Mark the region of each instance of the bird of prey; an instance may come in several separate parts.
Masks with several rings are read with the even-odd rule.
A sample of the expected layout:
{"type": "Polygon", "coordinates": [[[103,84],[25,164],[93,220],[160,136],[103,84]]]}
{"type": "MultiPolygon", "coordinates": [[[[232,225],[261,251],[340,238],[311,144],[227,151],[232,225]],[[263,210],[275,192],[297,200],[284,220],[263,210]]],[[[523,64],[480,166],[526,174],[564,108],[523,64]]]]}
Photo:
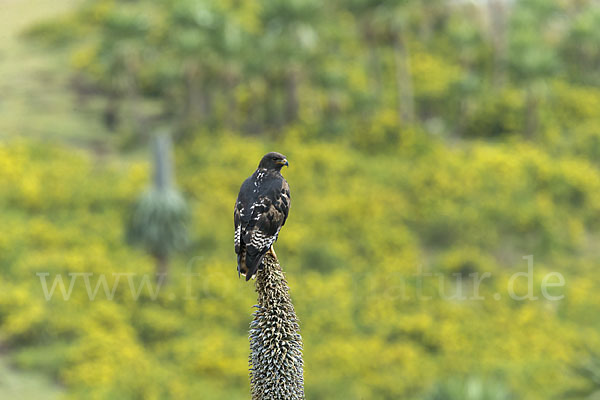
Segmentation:
{"type": "Polygon", "coordinates": [[[255,172],[242,183],[234,209],[234,222],[235,232],[234,237],[235,251],[237,255],[237,266],[238,274],[244,275],[247,281],[256,274],[262,264],[263,258],[268,251],[276,256],[272,247],[277,238],[281,228],[286,222],[290,205],[290,193],[288,183],[281,174],[282,167],[289,165],[285,156],[276,152],[270,152],[262,158],[255,172]]]}

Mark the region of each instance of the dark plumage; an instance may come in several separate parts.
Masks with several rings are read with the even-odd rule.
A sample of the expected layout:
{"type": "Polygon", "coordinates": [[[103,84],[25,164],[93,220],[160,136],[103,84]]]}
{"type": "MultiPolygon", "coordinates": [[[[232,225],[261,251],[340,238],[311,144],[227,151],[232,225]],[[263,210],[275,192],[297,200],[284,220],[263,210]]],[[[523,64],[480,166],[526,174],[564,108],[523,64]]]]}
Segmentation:
{"type": "Polygon", "coordinates": [[[286,157],[279,153],[272,152],[267,154],[262,158],[256,171],[243,182],[239,192],[234,211],[234,222],[235,230],[234,239],[238,273],[245,275],[247,281],[254,276],[261,266],[264,255],[269,251],[273,252],[272,247],[277,239],[280,230],[286,221],[290,205],[290,193],[288,184],[280,172],[282,167],[288,164],[286,157]]]}

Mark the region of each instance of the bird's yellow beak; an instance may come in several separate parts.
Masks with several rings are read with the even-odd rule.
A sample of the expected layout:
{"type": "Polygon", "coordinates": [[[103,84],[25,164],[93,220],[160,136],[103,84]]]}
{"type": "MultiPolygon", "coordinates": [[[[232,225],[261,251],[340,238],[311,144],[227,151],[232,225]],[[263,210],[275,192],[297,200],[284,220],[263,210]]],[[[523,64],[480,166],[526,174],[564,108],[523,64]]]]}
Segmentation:
{"type": "Polygon", "coordinates": [[[289,164],[287,160],[288,159],[285,159],[278,161],[277,164],[288,166],[289,166],[289,164]]]}

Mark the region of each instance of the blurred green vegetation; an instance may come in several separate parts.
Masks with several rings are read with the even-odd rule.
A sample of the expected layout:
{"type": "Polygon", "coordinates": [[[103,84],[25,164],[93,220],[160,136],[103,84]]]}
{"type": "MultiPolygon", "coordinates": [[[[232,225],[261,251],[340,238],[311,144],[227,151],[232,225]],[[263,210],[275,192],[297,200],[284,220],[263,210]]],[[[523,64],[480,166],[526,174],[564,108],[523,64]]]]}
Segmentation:
{"type": "MultiPolygon", "coordinates": [[[[573,393],[583,400],[597,392],[596,371],[589,373],[589,352],[600,350],[600,278],[597,272],[600,232],[600,76],[596,26],[600,9],[595,1],[492,0],[488,2],[337,0],[324,3],[310,0],[222,1],[137,1],[84,0],[32,12],[30,19],[59,14],[36,24],[17,23],[15,15],[27,14],[17,2],[2,3],[1,25],[10,39],[0,46],[9,76],[0,95],[0,218],[5,232],[0,237],[0,344],[13,368],[41,373],[63,387],[64,397],[76,399],[248,399],[248,325],[255,298],[253,286],[237,278],[233,248],[232,208],[239,187],[266,151],[277,150],[289,157],[290,168],[283,171],[292,189],[292,211],[276,247],[290,285],[305,344],[305,375],[307,399],[504,399],[545,400],[573,393]],[[155,270],[153,257],[125,245],[127,212],[149,183],[152,168],[141,156],[151,136],[166,127],[174,133],[177,184],[190,206],[190,244],[172,258],[169,281],[157,294],[145,288],[133,297],[129,283],[138,288],[155,270]],[[48,288],[60,273],[68,290],[72,273],[86,273],[93,290],[103,273],[115,297],[108,300],[101,286],[94,300],[89,299],[83,275],[77,275],[70,300],[64,301],[57,286],[53,298],[46,302],[39,273],[47,273],[48,288]],[[512,301],[505,290],[513,273],[527,270],[525,256],[534,255],[534,301],[512,301]],[[484,300],[449,299],[458,288],[456,277],[491,273],[478,289],[484,300]],[[556,270],[563,274],[567,285],[550,293],[565,296],[561,301],[547,301],[539,290],[545,275],[556,270]],[[417,272],[440,274],[418,282],[417,272]],[[439,287],[438,275],[447,278],[445,287],[439,287]]],[[[528,291],[524,280],[518,281],[518,294],[528,291]]]]}

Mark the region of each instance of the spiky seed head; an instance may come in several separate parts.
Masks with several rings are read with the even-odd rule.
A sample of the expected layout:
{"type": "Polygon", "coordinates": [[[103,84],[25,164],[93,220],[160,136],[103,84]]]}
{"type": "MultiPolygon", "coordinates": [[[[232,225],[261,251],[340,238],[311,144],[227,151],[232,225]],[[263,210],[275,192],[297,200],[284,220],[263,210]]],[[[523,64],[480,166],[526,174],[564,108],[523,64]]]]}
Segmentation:
{"type": "Polygon", "coordinates": [[[256,290],[258,294],[258,304],[251,323],[249,334],[251,352],[249,361],[252,400],[277,400],[281,399],[292,400],[305,400],[304,391],[302,347],[302,339],[299,332],[299,323],[289,293],[289,287],[279,264],[275,258],[268,253],[263,260],[263,269],[258,272],[256,282],[256,290]]]}

